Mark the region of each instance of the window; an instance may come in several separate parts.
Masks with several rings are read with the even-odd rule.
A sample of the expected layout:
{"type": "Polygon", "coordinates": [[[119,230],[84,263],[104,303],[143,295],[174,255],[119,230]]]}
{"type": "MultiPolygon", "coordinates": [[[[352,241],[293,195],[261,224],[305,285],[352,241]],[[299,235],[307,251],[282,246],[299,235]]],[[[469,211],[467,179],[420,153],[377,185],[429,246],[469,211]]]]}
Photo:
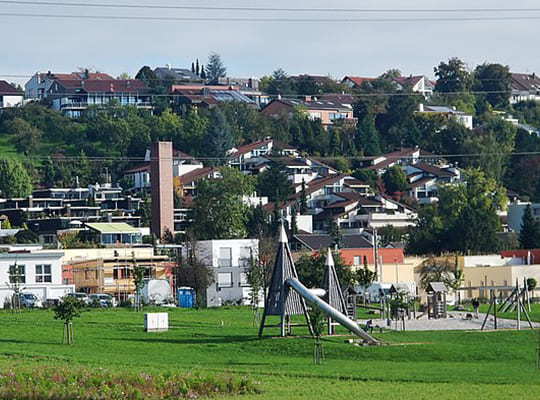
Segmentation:
{"type": "Polygon", "coordinates": [[[249,267],[250,262],[251,260],[251,248],[249,247],[240,247],[239,266],[242,267],[249,267]]]}
{"type": "Polygon", "coordinates": [[[244,272],[240,273],[240,279],[239,286],[242,287],[246,287],[250,286],[248,280],[248,274],[244,272]]]}
{"type": "Polygon", "coordinates": [[[218,273],[218,289],[225,288],[229,288],[233,286],[232,277],[232,273],[218,273]]]}
{"type": "Polygon", "coordinates": [[[354,256],[353,259],[353,265],[356,266],[360,265],[361,263],[361,257],[359,256],[354,256]]]}
{"type": "Polygon", "coordinates": [[[39,264],[35,266],[35,279],[36,283],[52,283],[51,265],[47,264],[43,265],[39,264]]]}
{"type": "Polygon", "coordinates": [[[230,248],[219,248],[219,253],[218,266],[221,267],[232,267],[232,249],[230,248]]]}
{"type": "Polygon", "coordinates": [[[10,283],[26,283],[25,270],[25,265],[19,265],[15,264],[9,266],[9,279],[10,283]]]}

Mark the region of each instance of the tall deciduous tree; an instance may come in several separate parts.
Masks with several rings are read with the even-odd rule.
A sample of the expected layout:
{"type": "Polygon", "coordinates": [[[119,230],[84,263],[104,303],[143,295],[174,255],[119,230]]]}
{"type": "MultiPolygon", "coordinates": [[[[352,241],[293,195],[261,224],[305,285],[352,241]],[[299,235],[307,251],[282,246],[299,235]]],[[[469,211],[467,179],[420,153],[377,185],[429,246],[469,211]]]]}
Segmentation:
{"type": "Polygon", "coordinates": [[[438,66],[434,68],[434,73],[437,78],[437,82],[435,88],[436,91],[444,93],[460,93],[469,90],[472,81],[471,74],[467,71],[465,63],[457,57],[452,57],[446,62],[441,62],[438,66]]]}
{"type": "Polygon", "coordinates": [[[474,91],[483,92],[479,95],[493,107],[505,107],[509,105],[510,91],[510,71],[509,66],[504,66],[500,64],[484,63],[476,67],[474,73],[474,91]]]}
{"type": "Polygon", "coordinates": [[[227,69],[224,65],[220,55],[214,52],[212,52],[209,56],[207,64],[205,68],[205,72],[207,79],[211,82],[217,83],[218,79],[226,76],[227,69]]]}
{"type": "Polygon", "coordinates": [[[533,249],[540,248],[540,224],[534,217],[530,205],[527,205],[525,209],[522,217],[522,221],[521,228],[519,236],[519,244],[522,249],[533,249]]]}
{"type": "Polygon", "coordinates": [[[198,194],[195,200],[191,215],[193,222],[191,228],[196,239],[200,240],[217,239],[227,239],[244,238],[247,234],[246,224],[249,216],[247,208],[242,201],[242,195],[251,195],[254,191],[253,177],[245,175],[236,169],[228,168],[220,168],[221,179],[212,180],[204,179],[198,183],[198,194]]]}
{"type": "Polygon", "coordinates": [[[475,253],[496,251],[501,246],[496,234],[500,227],[500,222],[497,212],[503,208],[505,203],[504,189],[492,178],[487,177],[483,172],[477,169],[464,170],[465,182],[453,185],[446,185],[438,188],[439,200],[438,205],[427,205],[420,209],[417,226],[410,232],[408,247],[408,252],[415,254],[438,254],[445,251],[458,251],[464,253],[475,253]]]}
{"type": "Polygon", "coordinates": [[[0,191],[4,197],[8,198],[13,197],[24,197],[31,193],[32,187],[30,178],[26,170],[20,162],[14,159],[0,158],[0,191]]]}
{"type": "Polygon", "coordinates": [[[387,169],[382,178],[384,182],[385,188],[388,194],[392,195],[397,192],[404,192],[407,188],[407,180],[405,174],[400,166],[395,165],[387,169]]]}

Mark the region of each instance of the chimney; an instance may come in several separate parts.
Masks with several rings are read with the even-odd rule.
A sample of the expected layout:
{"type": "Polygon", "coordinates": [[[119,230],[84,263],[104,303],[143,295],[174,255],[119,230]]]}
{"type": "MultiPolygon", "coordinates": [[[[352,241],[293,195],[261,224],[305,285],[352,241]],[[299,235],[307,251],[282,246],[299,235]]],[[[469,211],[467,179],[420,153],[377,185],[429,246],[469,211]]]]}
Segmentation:
{"type": "Polygon", "coordinates": [[[108,223],[112,223],[113,222],[112,219],[112,213],[107,213],[106,218],[107,216],[107,221],[108,223]]]}
{"type": "Polygon", "coordinates": [[[419,106],[419,112],[424,112],[424,107],[423,103],[420,103],[419,106]]]}
{"type": "Polygon", "coordinates": [[[166,64],[166,68],[169,70],[171,70],[171,64],[167,63],[169,64],[166,64]]]}
{"type": "Polygon", "coordinates": [[[66,206],[66,213],[67,217],[71,217],[71,204],[68,203],[66,206]]]}
{"type": "Polygon", "coordinates": [[[304,100],[310,102],[308,101],[312,101],[312,97],[308,95],[306,95],[305,97],[304,95],[304,100]]]}
{"type": "Polygon", "coordinates": [[[33,207],[33,195],[29,195],[27,196],[28,202],[28,207],[31,208],[33,207]]]}
{"type": "Polygon", "coordinates": [[[157,236],[161,238],[167,229],[174,234],[174,227],[173,214],[174,210],[173,189],[172,142],[157,142],[153,144],[151,154],[151,178],[152,210],[152,222],[151,231],[157,236]]]}

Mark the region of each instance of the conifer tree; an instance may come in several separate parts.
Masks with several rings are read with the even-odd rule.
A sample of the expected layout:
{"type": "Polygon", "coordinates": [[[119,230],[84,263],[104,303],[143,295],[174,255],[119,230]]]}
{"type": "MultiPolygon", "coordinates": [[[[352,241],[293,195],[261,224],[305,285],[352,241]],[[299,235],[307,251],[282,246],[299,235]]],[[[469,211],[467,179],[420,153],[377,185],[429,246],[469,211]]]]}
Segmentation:
{"type": "Polygon", "coordinates": [[[540,248],[540,226],[539,222],[534,219],[530,205],[527,205],[524,211],[522,219],[521,230],[519,236],[519,241],[521,249],[531,249],[540,248]]]}

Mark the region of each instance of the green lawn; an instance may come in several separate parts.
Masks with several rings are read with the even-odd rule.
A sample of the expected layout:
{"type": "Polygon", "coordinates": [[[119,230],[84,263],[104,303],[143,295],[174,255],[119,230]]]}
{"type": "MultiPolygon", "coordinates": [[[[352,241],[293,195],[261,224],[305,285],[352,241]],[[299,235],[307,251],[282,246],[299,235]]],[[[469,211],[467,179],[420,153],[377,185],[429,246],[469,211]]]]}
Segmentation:
{"type": "MultiPolygon", "coordinates": [[[[270,337],[278,330],[269,330],[263,339],[257,339],[257,328],[253,326],[253,316],[249,308],[224,308],[204,310],[168,309],[171,329],[163,333],[146,333],[142,331],[143,314],[121,309],[88,311],[74,321],[75,344],[67,347],[61,344],[62,322],[54,320],[52,311],[37,310],[23,311],[20,315],[0,311],[0,369],[15,368],[22,365],[76,365],[106,368],[115,372],[127,370],[138,372],[175,371],[226,372],[235,375],[248,375],[260,383],[263,394],[244,396],[251,399],[280,399],[288,396],[293,399],[354,398],[358,396],[377,399],[400,398],[428,399],[435,396],[439,399],[504,399],[512,396],[522,399],[540,399],[540,373],[534,370],[536,335],[533,331],[467,332],[385,332],[378,337],[389,345],[374,347],[359,347],[344,343],[345,335],[324,339],[327,362],[323,365],[314,365],[312,360],[313,340],[308,337],[280,338],[270,337]]],[[[299,329],[301,335],[307,333],[299,329]]]]}

